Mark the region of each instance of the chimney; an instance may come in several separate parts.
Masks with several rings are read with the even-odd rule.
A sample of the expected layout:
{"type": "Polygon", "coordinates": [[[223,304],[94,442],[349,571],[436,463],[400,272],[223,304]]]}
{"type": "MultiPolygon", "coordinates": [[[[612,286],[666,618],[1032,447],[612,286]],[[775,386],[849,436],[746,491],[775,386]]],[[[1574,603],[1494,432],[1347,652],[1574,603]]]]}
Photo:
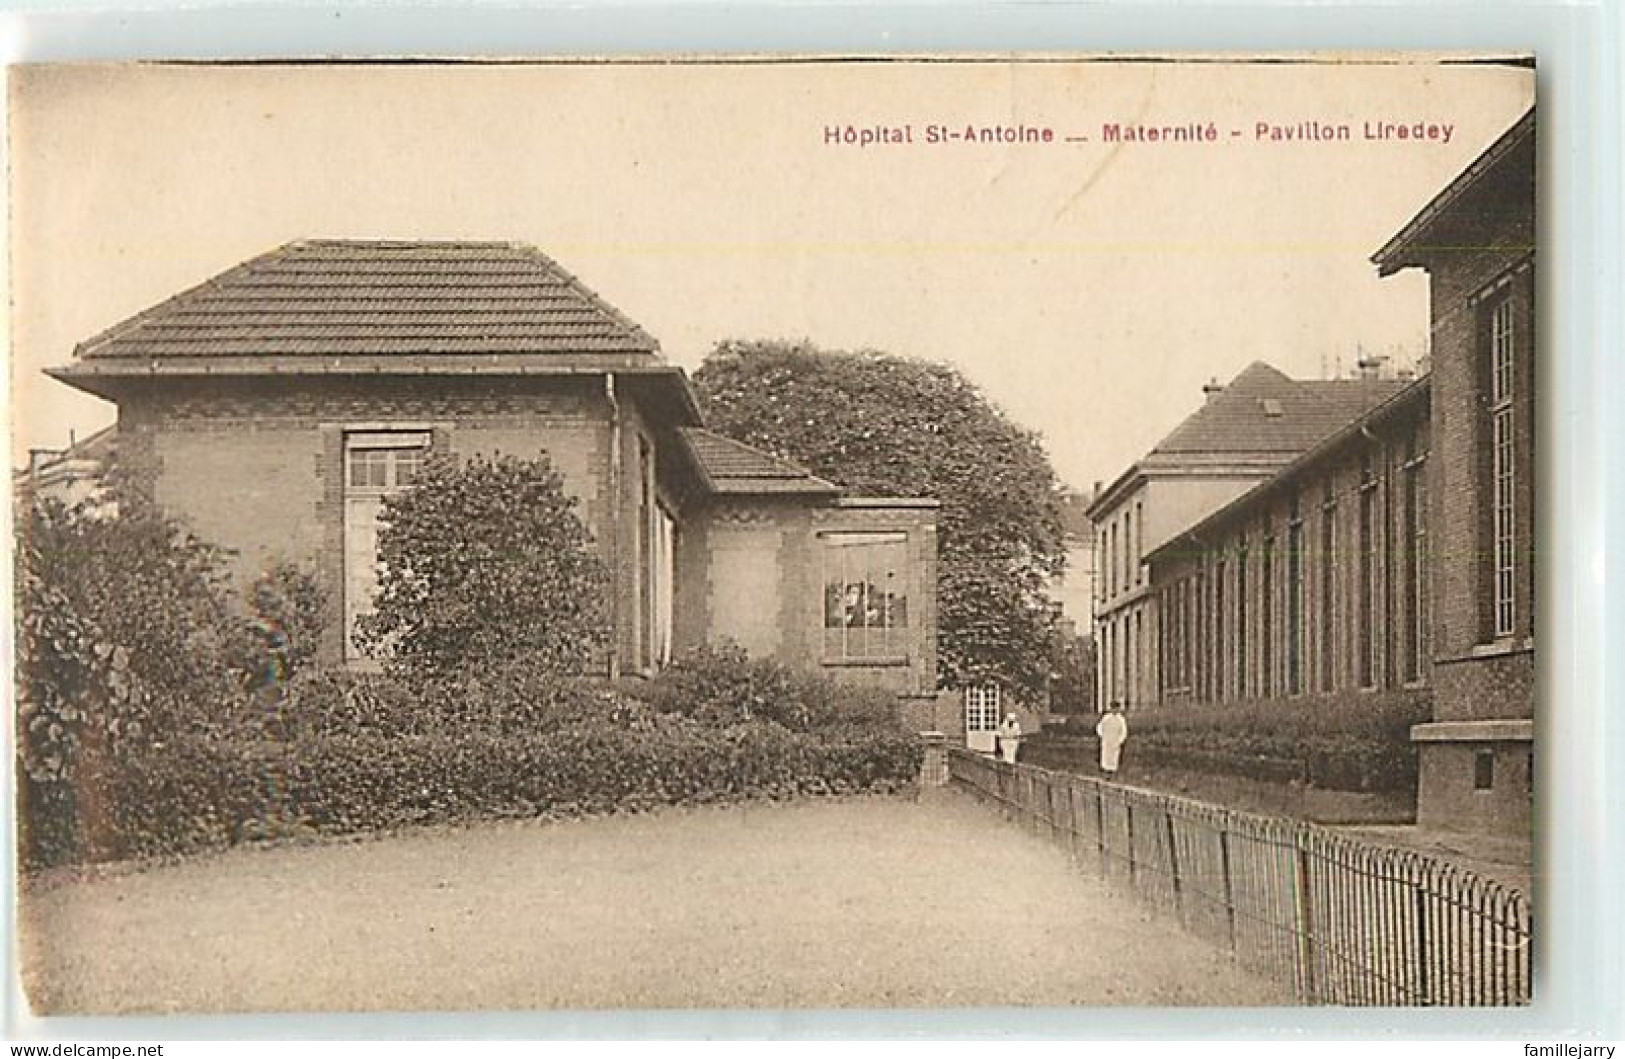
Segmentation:
{"type": "Polygon", "coordinates": [[[1388,357],[1384,355],[1362,355],[1357,362],[1358,372],[1358,377],[1363,380],[1372,380],[1384,378],[1383,369],[1388,357]]]}
{"type": "Polygon", "coordinates": [[[1203,385],[1202,390],[1204,397],[1204,403],[1211,403],[1218,394],[1222,393],[1224,389],[1224,385],[1218,382],[1216,378],[1210,378],[1209,382],[1203,385]]]}

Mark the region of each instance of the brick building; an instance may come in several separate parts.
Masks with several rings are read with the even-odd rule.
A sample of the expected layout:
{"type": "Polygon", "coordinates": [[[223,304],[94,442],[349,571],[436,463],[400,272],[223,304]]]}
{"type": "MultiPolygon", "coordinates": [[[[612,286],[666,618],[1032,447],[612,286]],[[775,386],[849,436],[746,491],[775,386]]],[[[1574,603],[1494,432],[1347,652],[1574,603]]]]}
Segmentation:
{"type": "Polygon", "coordinates": [[[334,607],[322,654],[330,661],[359,661],[349,634],[376,589],[376,520],[387,495],[406,485],[428,454],[547,456],[560,472],[612,574],[613,646],[603,664],[609,673],[649,673],[675,650],[725,637],[761,653],[893,689],[928,716],[936,687],[936,504],[929,499],[857,498],[803,469],[704,430],[686,374],[663,360],[655,340],[544,255],[512,243],[296,242],[244,263],[80,344],[75,362],[51,375],[118,404],[119,465],[201,537],[234,550],[240,578],[287,558],[315,571],[334,607]]]}
{"type": "Polygon", "coordinates": [[[1534,510],[1534,115],[1532,110],[1440,193],[1373,258],[1382,274],[1421,267],[1431,276],[1431,371],[1356,417],[1265,480],[1151,551],[1149,583],[1162,618],[1157,645],[1158,697],[1167,703],[1293,698],[1312,710],[1320,700],[1352,695],[1419,695],[1431,703],[1432,720],[1412,730],[1420,754],[1419,824],[1527,836],[1533,784],[1534,510]]]}
{"type": "Polygon", "coordinates": [[[1351,695],[1423,694],[1430,681],[1429,378],[1422,377],[1350,422],[1250,491],[1188,528],[1147,557],[1162,619],[1158,648],[1159,701],[1211,703],[1300,697],[1308,709],[1319,701],[1351,695]]]}
{"type": "Polygon", "coordinates": [[[1146,557],[1188,527],[1275,474],[1297,456],[1399,388],[1400,382],[1380,379],[1294,380],[1263,362],[1255,362],[1224,386],[1207,384],[1205,404],[1095,497],[1087,512],[1096,527],[1098,558],[1096,623],[1098,703],[1124,702],[1130,709],[1158,704],[1162,679],[1159,671],[1160,611],[1146,557]]]}
{"type": "Polygon", "coordinates": [[[1535,193],[1535,115],[1532,109],[1436,196],[1372,258],[1382,276],[1417,267],[1429,275],[1432,346],[1433,522],[1432,568],[1434,721],[1413,731],[1420,753],[1419,821],[1529,833],[1533,782],[1534,573],[1535,193]]]}

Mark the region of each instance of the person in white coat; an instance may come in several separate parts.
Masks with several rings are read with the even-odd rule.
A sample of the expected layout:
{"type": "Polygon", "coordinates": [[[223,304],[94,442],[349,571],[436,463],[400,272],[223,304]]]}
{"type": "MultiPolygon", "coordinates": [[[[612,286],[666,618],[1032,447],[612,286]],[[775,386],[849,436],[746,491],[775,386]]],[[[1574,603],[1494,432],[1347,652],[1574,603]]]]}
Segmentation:
{"type": "Polygon", "coordinates": [[[997,732],[999,743],[999,749],[1004,761],[1011,764],[1015,764],[1019,744],[1021,737],[1021,727],[1016,714],[1012,711],[1008,713],[999,726],[997,732]]]}
{"type": "Polygon", "coordinates": [[[1096,733],[1100,740],[1100,768],[1107,779],[1114,778],[1119,766],[1121,749],[1128,735],[1128,728],[1120,702],[1113,702],[1097,723],[1096,733]]]}

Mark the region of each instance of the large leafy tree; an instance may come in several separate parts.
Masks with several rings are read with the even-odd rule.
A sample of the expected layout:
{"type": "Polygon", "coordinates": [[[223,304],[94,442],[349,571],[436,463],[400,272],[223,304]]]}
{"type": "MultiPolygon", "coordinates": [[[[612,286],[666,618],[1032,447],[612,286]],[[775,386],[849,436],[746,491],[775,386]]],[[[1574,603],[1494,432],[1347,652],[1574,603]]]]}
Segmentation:
{"type": "Polygon", "coordinates": [[[945,365],[873,352],[822,351],[806,343],[725,341],[710,353],[694,379],[708,423],[718,431],[802,464],[858,493],[937,498],[942,503],[939,525],[939,633],[941,678],[950,685],[992,681],[1036,697],[1050,672],[1054,611],[1044,589],[1065,564],[1058,482],[1038,435],[1012,422],[959,372],[945,365]]]}
{"type": "Polygon", "coordinates": [[[516,662],[542,671],[578,671],[607,636],[604,607],[607,579],[603,564],[590,549],[588,532],[550,461],[499,456],[458,462],[445,456],[429,459],[409,488],[386,499],[381,515],[377,549],[381,568],[374,613],[362,619],[357,642],[413,677],[450,678],[495,673],[516,662]]]}

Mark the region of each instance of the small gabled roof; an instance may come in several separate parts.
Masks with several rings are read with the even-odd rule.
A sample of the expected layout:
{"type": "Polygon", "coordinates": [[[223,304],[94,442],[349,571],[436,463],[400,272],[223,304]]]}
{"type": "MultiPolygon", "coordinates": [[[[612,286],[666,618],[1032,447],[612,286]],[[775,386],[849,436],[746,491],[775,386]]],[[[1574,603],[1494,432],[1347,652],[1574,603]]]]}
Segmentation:
{"type": "Polygon", "coordinates": [[[519,243],[306,240],[290,243],[244,262],[81,343],[75,354],[84,361],[233,357],[282,358],[381,356],[630,354],[658,358],[656,341],[540,250],[519,243]]]}
{"type": "Polygon", "coordinates": [[[1151,450],[1152,456],[1200,453],[1263,453],[1296,455],[1406,386],[1403,380],[1372,379],[1295,380],[1262,361],[1255,361],[1151,450]]]}
{"type": "Polygon", "coordinates": [[[777,494],[834,496],[841,492],[840,486],[812,474],[809,470],[744,443],[703,428],[685,427],[679,432],[689,449],[709,491],[716,494],[751,495],[777,494]]]}

